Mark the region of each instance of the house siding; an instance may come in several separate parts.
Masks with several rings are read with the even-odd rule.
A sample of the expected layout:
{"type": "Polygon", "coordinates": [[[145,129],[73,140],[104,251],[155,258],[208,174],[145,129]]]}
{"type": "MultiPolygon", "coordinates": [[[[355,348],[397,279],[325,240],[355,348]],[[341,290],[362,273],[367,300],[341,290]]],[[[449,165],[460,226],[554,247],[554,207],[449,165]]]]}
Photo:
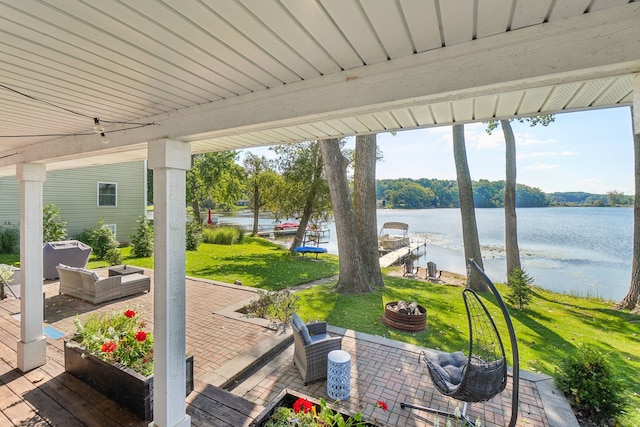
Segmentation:
{"type": "MultiPolygon", "coordinates": [[[[128,242],[138,226],[136,220],[145,213],[146,206],[145,197],[145,171],[144,162],[131,162],[126,163],[96,166],[84,168],[48,172],[43,187],[43,204],[51,203],[60,209],[61,220],[67,223],[67,234],[70,239],[84,230],[95,227],[98,221],[102,219],[105,225],[116,224],[116,237],[119,242],[124,243],[128,242]],[[117,183],[117,207],[98,207],[98,182],[117,183]]],[[[0,226],[6,223],[19,225],[19,184],[15,177],[0,178],[0,197],[3,201],[0,205],[0,226]]]]}

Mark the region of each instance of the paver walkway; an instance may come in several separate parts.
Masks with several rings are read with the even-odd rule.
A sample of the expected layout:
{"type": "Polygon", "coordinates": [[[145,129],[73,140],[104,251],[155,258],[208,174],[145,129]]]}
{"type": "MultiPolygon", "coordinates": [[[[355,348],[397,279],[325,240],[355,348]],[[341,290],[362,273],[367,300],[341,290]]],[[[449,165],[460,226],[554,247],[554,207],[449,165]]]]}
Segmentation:
{"type": "MultiPolygon", "coordinates": [[[[187,278],[187,348],[194,354],[196,389],[187,400],[187,411],[192,417],[193,425],[212,426],[231,426],[210,411],[221,394],[215,386],[223,386],[242,399],[244,410],[252,419],[285,388],[316,397],[327,397],[325,380],[304,386],[292,359],[293,349],[289,331],[275,328],[266,320],[249,318],[236,311],[257,295],[254,289],[204,280],[187,278]],[[249,369],[266,354],[270,357],[258,368],[249,369]]],[[[48,339],[48,364],[23,375],[16,368],[15,342],[19,334],[19,302],[10,297],[0,302],[0,425],[64,426],[68,425],[111,426],[122,425],[143,426],[147,424],[63,371],[63,338],[48,339]]],[[[376,419],[381,425],[410,427],[431,425],[432,415],[424,412],[399,408],[402,401],[452,409],[456,403],[434,391],[425,368],[418,361],[419,347],[332,327],[332,333],[344,335],[342,347],[352,355],[351,397],[341,404],[353,411],[360,411],[369,419],[376,419]],[[390,406],[387,413],[376,407],[376,401],[382,399],[390,406]]],[[[519,426],[535,427],[578,426],[565,400],[553,387],[552,381],[548,377],[522,373],[519,426]]],[[[107,312],[132,308],[142,311],[152,329],[153,311],[153,290],[149,293],[95,306],[57,293],[57,281],[44,285],[46,296],[45,322],[54,329],[70,336],[74,331],[73,321],[76,315],[82,317],[94,312],[107,312]]],[[[504,414],[510,414],[509,389],[488,403],[470,406],[469,413],[473,419],[479,415],[486,426],[505,426],[504,414]]]]}

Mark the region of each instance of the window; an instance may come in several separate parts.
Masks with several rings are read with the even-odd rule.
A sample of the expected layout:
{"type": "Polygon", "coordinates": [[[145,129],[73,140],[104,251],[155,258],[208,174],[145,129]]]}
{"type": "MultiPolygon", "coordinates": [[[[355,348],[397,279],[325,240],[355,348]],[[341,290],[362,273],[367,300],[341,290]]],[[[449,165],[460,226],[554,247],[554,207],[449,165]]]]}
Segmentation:
{"type": "Polygon", "coordinates": [[[109,229],[112,233],[115,239],[117,240],[116,235],[116,224],[104,224],[103,227],[109,229]]]}
{"type": "Polygon", "coordinates": [[[98,206],[103,207],[107,206],[116,207],[117,205],[117,183],[112,183],[98,182],[98,206]]]}

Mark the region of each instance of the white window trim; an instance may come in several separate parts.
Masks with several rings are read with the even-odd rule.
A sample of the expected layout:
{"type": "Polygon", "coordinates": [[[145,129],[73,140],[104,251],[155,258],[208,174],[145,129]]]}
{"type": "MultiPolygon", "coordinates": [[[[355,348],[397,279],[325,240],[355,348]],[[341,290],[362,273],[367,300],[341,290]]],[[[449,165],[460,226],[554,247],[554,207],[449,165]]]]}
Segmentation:
{"type": "Polygon", "coordinates": [[[97,194],[96,192],[97,197],[96,201],[97,205],[97,207],[102,208],[113,208],[118,206],[118,183],[114,182],[112,182],[98,181],[96,186],[97,194]],[[101,184],[105,184],[114,185],[116,190],[115,193],[115,205],[101,205],[100,202],[100,186],[101,184]]]}
{"type": "Polygon", "coordinates": [[[117,241],[117,233],[116,235],[117,229],[117,225],[115,224],[103,224],[103,227],[108,229],[113,233],[115,241],[116,239],[117,241]]]}

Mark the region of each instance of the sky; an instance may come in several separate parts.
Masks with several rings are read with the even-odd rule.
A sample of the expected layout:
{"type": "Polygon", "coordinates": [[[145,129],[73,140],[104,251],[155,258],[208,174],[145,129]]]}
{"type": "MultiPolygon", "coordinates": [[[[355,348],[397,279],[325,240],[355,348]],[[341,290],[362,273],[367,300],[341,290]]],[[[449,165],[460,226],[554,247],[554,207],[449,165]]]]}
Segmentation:
{"type": "MultiPolygon", "coordinates": [[[[615,190],[629,196],[634,194],[633,139],[630,107],[613,108],[556,114],[555,121],[547,127],[539,125],[535,127],[512,121],[516,142],[517,164],[517,183],[535,187],[546,193],[574,191],[602,194],[615,190]]],[[[378,134],[377,143],[383,158],[377,163],[376,179],[419,178],[456,179],[452,142],[452,133],[450,125],[435,128],[401,131],[393,135],[389,133],[378,134]]],[[[472,180],[486,179],[493,181],[505,179],[505,149],[504,138],[501,127],[488,136],[485,123],[465,124],[465,136],[467,156],[472,180]]],[[[272,157],[266,148],[250,149],[256,154],[272,157]]]]}

